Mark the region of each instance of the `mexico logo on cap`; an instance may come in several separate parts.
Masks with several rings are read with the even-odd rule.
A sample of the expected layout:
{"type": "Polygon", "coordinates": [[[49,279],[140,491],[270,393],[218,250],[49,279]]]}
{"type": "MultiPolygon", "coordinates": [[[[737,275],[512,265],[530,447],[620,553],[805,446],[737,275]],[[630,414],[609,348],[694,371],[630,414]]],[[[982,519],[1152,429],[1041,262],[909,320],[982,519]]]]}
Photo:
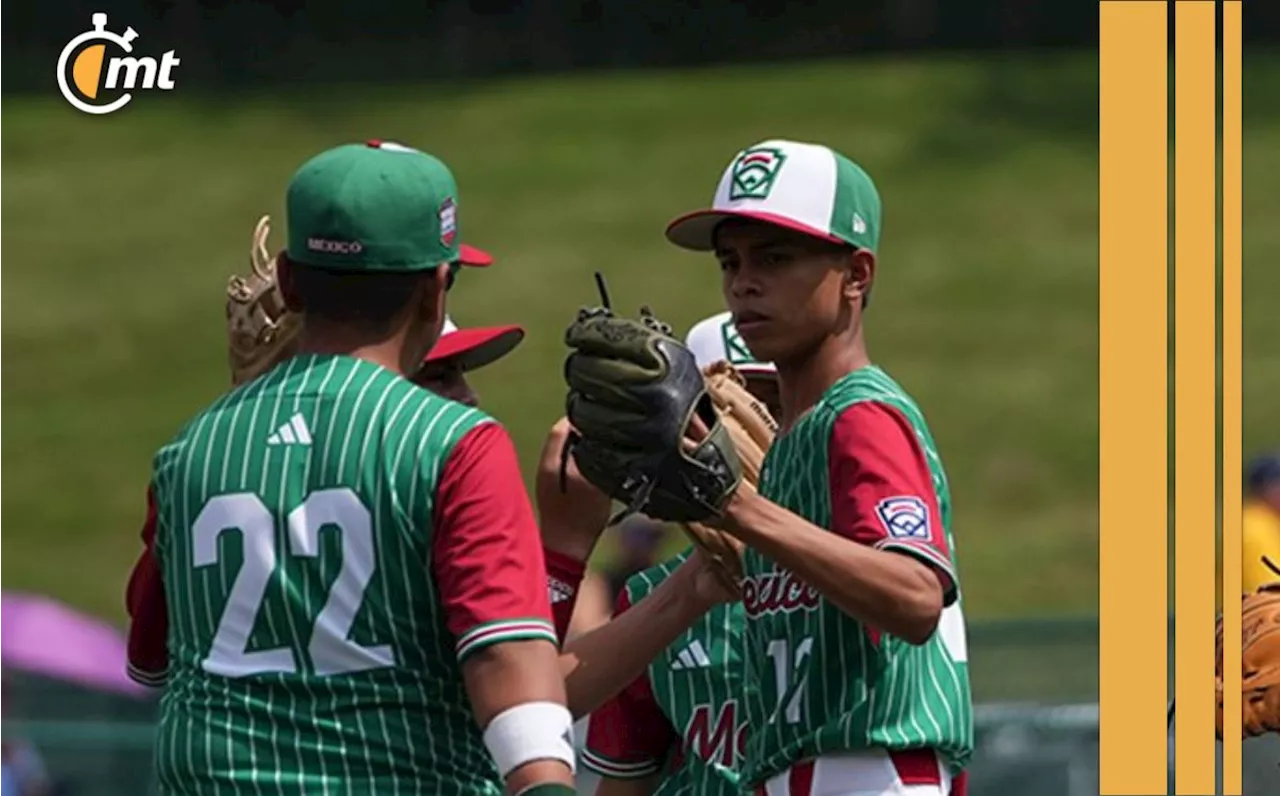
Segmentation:
{"type": "Polygon", "coordinates": [[[139,34],[129,26],[122,35],[106,31],[107,14],[99,12],[91,15],[93,29],[71,39],[62,50],[57,63],[57,81],[61,94],[74,107],[87,114],[102,115],[119,110],[131,101],[135,90],[172,90],[176,86],[172,71],[181,63],[174,50],[165,51],[158,61],[154,56],[132,56],[134,42],[139,34]],[[108,49],[124,53],[107,57],[108,49]]]}
{"type": "Polygon", "coordinates": [[[780,149],[772,148],[757,148],[744,151],[733,164],[729,200],[754,199],[762,200],[767,198],[786,159],[786,155],[780,149]]]}

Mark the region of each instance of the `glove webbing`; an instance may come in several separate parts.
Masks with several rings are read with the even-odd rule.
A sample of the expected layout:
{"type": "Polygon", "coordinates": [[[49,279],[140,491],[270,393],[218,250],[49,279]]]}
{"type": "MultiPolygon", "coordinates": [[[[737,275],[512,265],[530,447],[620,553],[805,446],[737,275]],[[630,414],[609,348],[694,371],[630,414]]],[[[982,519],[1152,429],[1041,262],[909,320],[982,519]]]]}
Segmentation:
{"type": "MultiPolygon", "coordinates": [[[[630,503],[609,520],[605,527],[612,527],[633,514],[639,513],[641,509],[647,502],[656,484],[656,478],[646,475],[630,503]]],[[[583,438],[576,430],[570,429],[560,453],[558,483],[562,494],[568,494],[567,468],[573,447],[583,438]]],[[[601,306],[593,309],[585,309],[580,312],[580,318],[597,314],[612,315],[611,303],[605,279],[601,272],[596,271],[594,277],[601,301],[601,306]]],[[[640,307],[640,320],[645,326],[665,336],[672,336],[673,328],[656,317],[648,304],[640,307]]]]}

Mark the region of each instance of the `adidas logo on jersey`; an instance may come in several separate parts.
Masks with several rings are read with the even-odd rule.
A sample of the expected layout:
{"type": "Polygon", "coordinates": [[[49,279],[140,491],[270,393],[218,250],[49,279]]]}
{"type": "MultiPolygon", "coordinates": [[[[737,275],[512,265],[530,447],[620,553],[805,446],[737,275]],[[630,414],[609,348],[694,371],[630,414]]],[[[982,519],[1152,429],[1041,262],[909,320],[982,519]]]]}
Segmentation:
{"type": "Polygon", "coordinates": [[[312,441],[312,437],[302,413],[296,413],[290,419],[267,438],[267,445],[295,444],[310,445],[312,441]]]}
{"type": "Polygon", "coordinates": [[[674,671],[710,667],[712,663],[703,646],[699,640],[694,640],[678,653],[670,668],[674,671]]]}

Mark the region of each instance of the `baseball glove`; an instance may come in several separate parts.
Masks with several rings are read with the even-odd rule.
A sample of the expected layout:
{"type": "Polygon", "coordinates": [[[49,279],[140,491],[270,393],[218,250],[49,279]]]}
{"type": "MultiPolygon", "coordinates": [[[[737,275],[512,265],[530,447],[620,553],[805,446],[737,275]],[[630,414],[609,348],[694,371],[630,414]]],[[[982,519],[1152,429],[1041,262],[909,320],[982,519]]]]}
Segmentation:
{"type": "Polygon", "coordinates": [[[228,282],[226,309],[230,367],[234,386],[254,379],[293,353],[301,325],[300,315],[287,310],[277,282],[275,264],[265,244],[270,232],[269,216],[264,215],[255,226],[250,252],[250,272],[247,276],[233,275],[228,282]]]}
{"type": "Polygon", "coordinates": [[[565,364],[567,417],[575,431],[568,441],[568,451],[583,476],[598,489],[627,506],[619,517],[641,511],[654,519],[679,522],[704,521],[719,515],[742,480],[742,466],[729,431],[715,408],[692,352],[671,334],[671,329],[643,308],[639,320],[615,317],[604,295],[604,307],[583,309],[566,332],[566,344],[572,351],[565,364]],[[703,434],[694,442],[686,433],[696,418],[703,434]]]}
{"type": "MultiPolygon", "coordinates": [[[[727,362],[721,361],[709,365],[704,371],[706,388],[719,417],[728,431],[742,466],[744,480],[753,485],[758,485],[763,460],[777,433],[777,423],[765,405],[749,392],[741,375],[727,362]]],[[[743,575],[742,555],[743,543],[725,532],[697,522],[682,523],[685,532],[713,563],[714,570],[728,586],[736,590],[740,588],[743,575]]]]}
{"type": "MultiPolygon", "coordinates": [[[[1242,641],[1242,737],[1247,738],[1280,731],[1280,582],[1264,585],[1254,593],[1243,596],[1241,629],[1242,641]]],[[[1220,616],[1217,625],[1217,736],[1223,738],[1222,669],[1223,624],[1220,616]]],[[[1277,569],[1268,561],[1268,566],[1277,569]]]]}

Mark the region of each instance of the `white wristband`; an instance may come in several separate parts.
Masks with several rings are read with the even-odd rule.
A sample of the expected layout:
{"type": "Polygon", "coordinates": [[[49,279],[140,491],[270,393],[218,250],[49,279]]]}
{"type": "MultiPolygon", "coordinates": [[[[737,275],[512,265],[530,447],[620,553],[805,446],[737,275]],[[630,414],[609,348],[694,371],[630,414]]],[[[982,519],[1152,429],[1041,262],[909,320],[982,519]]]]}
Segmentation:
{"type": "Polygon", "coordinates": [[[496,763],[501,776],[505,778],[510,772],[528,763],[539,760],[556,760],[564,762],[574,772],[576,768],[576,753],[574,743],[572,715],[565,706],[550,702],[529,702],[509,708],[493,718],[483,732],[483,742],[496,763]]]}

